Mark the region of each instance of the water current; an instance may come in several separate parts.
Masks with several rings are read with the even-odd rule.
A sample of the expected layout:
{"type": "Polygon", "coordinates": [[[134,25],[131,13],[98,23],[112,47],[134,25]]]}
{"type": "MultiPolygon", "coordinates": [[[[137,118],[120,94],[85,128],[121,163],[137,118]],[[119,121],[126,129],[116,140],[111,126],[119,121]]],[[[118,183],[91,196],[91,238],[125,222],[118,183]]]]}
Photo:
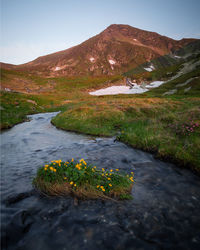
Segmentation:
{"type": "Polygon", "coordinates": [[[76,250],[133,249],[200,249],[200,178],[188,170],[179,168],[174,165],[154,159],[153,155],[134,149],[120,142],[116,142],[113,138],[97,138],[60,130],[54,127],[50,122],[57,113],[29,115],[30,121],[19,124],[0,134],[1,144],[1,227],[2,249],[25,250],[46,250],[50,249],[67,250],[76,250]],[[33,188],[32,181],[38,168],[42,165],[52,160],[62,159],[66,161],[72,158],[78,159],[84,158],[88,162],[107,169],[116,168],[128,172],[135,171],[135,184],[132,191],[133,200],[122,201],[100,200],[91,200],[83,201],[77,200],[72,197],[47,197],[40,194],[33,188]]]}

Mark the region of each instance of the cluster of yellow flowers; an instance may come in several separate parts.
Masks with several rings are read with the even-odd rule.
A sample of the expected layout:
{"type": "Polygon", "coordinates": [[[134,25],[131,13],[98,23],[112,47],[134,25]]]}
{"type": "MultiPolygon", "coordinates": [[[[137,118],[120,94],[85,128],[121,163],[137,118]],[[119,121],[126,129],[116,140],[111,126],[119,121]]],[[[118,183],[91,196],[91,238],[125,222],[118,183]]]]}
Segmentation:
{"type": "Polygon", "coordinates": [[[44,168],[45,171],[47,171],[48,167],[51,171],[56,172],[56,169],[52,167],[49,167],[49,165],[45,165],[44,168]]]}
{"type": "Polygon", "coordinates": [[[55,161],[51,161],[54,165],[57,164],[60,166],[61,166],[61,164],[62,160],[53,160],[55,161]]]}
{"type": "MultiPolygon", "coordinates": [[[[100,190],[104,192],[108,189],[113,186],[112,181],[112,179],[115,175],[114,171],[119,171],[119,169],[115,169],[115,170],[111,169],[109,170],[105,170],[103,167],[101,171],[96,170],[96,166],[95,166],[91,168],[89,167],[84,159],[79,160],[79,162],[78,163],[74,163],[74,159],[72,158],[71,162],[62,162],[62,160],[57,160],[51,161],[51,164],[43,166],[45,171],[49,170],[53,172],[57,172],[55,171],[59,170],[58,167],[65,166],[63,167],[72,166],[79,170],[90,169],[94,172],[97,171],[98,173],[99,174],[108,181],[104,186],[100,185],[95,186],[100,190]],[[57,170],[56,169],[57,167],[57,170]]],[[[72,181],[68,181],[70,180],[65,176],[63,177],[71,186],[75,187],[78,185],[72,181]]],[[[134,174],[135,173],[131,172],[131,175],[127,175],[127,179],[132,182],[134,182],[133,176],[134,178],[134,174]]],[[[59,171],[58,172],[59,174],[59,171]]]]}
{"type": "MultiPolygon", "coordinates": [[[[81,170],[81,168],[82,166],[85,170],[87,168],[87,164],[84,159],[82,159],[78,162],[80,163],[78,163],[74,166],[79,170],[81,170]]],[[[72,157],[72,159],[73,159],[73,158],[72,157]]],[[[72,162],[73,162],[73,161],[72,160],[72,162]]]]}
{"type": "Polygon", "coordinates": [[[76,187],[77,186],[76,183],[75,184],[72,180],[70,183],[70,185],[72,185],[76,187]]]}
{"type": "Polygon", "coordinates": [[[132,171],[131,173],[132,175],[129,179],[132,181],[130,182],[134,182],[133,175],[134,177],[134,173],[132,171]]]}
{"type": "Polygon", "coordinates": [[[99,188],[104,192],[105,192],[105,188],[103,186],[97,185],[97,188],[99,188]]]}
{"type": "Polygon", "coordinates": [[[78,162],[82,163],[81,162],[85,165],[87,165],[87,164],[84,159],[82,159],[78,162]]]}
{"type": "Polygon", "coordinates": [[[78,165],[77,163],[75,167],[79,170],[81,170],[81,168],[82,164],[80,162],[78,165]]]}

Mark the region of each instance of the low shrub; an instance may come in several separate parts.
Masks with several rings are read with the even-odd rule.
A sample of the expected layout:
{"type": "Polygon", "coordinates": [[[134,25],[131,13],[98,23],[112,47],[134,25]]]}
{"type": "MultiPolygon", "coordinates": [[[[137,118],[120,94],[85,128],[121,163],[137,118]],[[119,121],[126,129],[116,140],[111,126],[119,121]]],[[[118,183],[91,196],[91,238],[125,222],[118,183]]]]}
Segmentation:
{"type": "Polygon", "coordinates": [[[33,181],[34,186],[43,193],[49,195],[71,195],[83,199],[109,198],[122,199],[130,199],[130,195],[131,191],[134,181],[134,174],[132,171],[131,174],[122,173],[117,169],[106,170],[103,168],[100,170],[95,167],[97,166],[88,165],[83,158],[79,161],[74,161],[74,158],[70,161],[66,162],[59,160],[51,161],[51,163],[43,166],[38,169],[37,174],[33,181]]]}
{"type": "Polygon", "coordinates": [[[199,127],[199,123],[197,122],[192,121],[188,121],[186,122],[185,122],[181,124],[179,123],[169,124],[168,127],[172,129],[176,134],[177,135],[184,136],[182,135],[187,136],[188,136],[195,132],[196,132],[199,127]]]}

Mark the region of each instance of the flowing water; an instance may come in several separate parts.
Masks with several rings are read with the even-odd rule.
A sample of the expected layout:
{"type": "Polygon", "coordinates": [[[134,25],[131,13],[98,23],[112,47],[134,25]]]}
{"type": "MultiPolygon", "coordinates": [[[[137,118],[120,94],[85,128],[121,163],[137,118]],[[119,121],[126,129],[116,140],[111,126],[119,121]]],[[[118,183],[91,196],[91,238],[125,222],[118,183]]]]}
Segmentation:
{"type": "Polygon", "coordinates": [[[200,249],[200,178],[187,170],[180,169],[173,165],[156,160],[152,155],[132,148],[120,142],[115,142],[113,138],[95,138],[56,129],[50,122],[55,113],[29,115],[31,121],[17,125],[11,129],[1,133],[1,211],[2,239],[3,249],[31,250],[62,249],[70,250],[77,249],[93,250],[112,249],[200,249]],[[98,200],[78,201],[70,197],[44,197],[34,190],[31,184],[38,168],[45,163],[55,159],[69,160],[73,157],[77,159],[83,158],[88,162],[107,169],[116,168],[129,172],[135,171],[135,184],[132,191],[133,200],[119,202],[98,200]]]}

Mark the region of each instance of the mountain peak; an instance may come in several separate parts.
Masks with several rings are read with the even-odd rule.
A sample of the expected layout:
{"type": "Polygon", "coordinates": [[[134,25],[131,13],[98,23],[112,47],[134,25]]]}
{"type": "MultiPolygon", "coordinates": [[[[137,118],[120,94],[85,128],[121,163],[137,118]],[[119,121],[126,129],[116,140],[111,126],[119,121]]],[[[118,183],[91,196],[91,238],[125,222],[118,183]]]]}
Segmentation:
{"type": "Polygon", "coordinates": [[[33,61],[19,66],[15,66],[16,69],[23,70],[27,70],[31,72],[48,76],[61,76],[66,75],[70,76],[79,75],[109,75],[120,74],[129,70],[143,63],[148,62],[153,59],[179,49],[185,45],[195,40],[196,39],[191,39],[176,41],[172,39],[153,32],[146,31],[123,24],[111,24],[101,33],[89,39],[81,44],[71,48],[45,56],[40,57],[33,61]]]}

